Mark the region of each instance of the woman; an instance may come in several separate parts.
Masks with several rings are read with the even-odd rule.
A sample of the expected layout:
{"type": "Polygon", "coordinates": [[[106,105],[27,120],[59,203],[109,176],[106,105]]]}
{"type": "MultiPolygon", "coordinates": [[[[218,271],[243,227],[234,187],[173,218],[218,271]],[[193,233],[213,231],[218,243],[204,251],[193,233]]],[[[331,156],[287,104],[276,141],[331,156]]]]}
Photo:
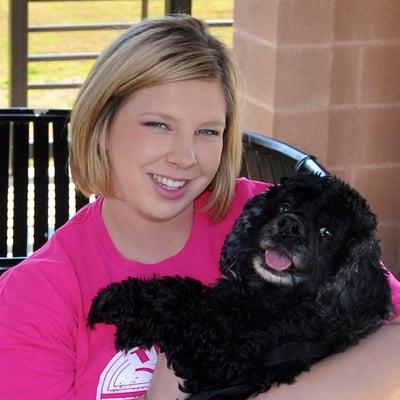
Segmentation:
{"type": "MultiPolygon", "coordinates": [[[[83,209],[52,236],[48,243],[17,267],[5,274],[0,283],[0,399],[58,399],[79,400],[116,398],[121,399],[146,397],[150,400],[184,398],[177,388],[177,379],[166,366],[164,356],[157,357],[157,349],[146,350],[135,348],[127,353],[117,353],[114,347],[114,327],[101,325],[91,332],[86,325],[86,318],[92,299],[100,288],[129,276],[178,275],[194,277],[208,284],[219,276],[218,261],[223,240],[247,199],[267,188],[267,184],[236,179],[239,170],[241,138],[239,128],[238,76],[229,51],[209,34],[201,22],[186,15],[142,22],[123,34],[100,56],[80,91],[71,118],[70,166],[75,185],[86,195],[97,194],[97,200],[83,209]]],[[[283,386],[257,397],[261,399],[299,398],[310,389],[322,399],[330,385],[319,375],[338,371],[337,384],[349,386],[340,398],[357,398],[359,384],[347,380],[348,359],[361,360],[358,349],[316,365],[311,374],[292,387],[283,386]]],[[[364,346],[373,355],[386,349],[379,341],[387,339],[394,343],[400,327],[392,324],[365,341],[364,346]]],[[[383,366],[378,369],[378,377],[394,392],[396,383],[385,376],[391,368],[383,366]]],[[[357,379],[369,379],[370,370],[377,368],[372,364],[358,375],[357,379]]],[[[389,363],[398,349],[381,355],[382,363],[389,363]]],[[[398,297],[397,283],[392,278],[392,285],[398,297]]]]}

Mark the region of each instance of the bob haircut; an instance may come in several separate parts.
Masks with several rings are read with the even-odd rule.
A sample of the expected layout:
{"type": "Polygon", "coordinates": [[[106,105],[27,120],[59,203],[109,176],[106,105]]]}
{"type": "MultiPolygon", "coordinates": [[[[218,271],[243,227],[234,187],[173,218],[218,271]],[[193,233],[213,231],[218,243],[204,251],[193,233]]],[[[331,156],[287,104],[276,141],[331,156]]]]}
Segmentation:
{"type": "Polygon", "coordinates": [[[100,55],[80,90],[71,114],[70,139],[70,168],[75,185],[85,196],[94,195],[114,196],[111,180],[110,167],[106,149],[110,123],[119,107],[129,95],[140,89],[172,82],[191,79],[215,79],[221,82],[227,106],[226,123],[223,139],[223,149],[219,168],[209,187],[210,197],[202,211],[210,210],[212,219],[217,222],[225,215],[231,203],[235,186],[235,180],[240,170],[242,137],[239,128],[239,94],[241,80],[232,55],[225,45],[211,35],[203,22],[188,15],[175,15],[140,22],[123,33],[100,55]]]}

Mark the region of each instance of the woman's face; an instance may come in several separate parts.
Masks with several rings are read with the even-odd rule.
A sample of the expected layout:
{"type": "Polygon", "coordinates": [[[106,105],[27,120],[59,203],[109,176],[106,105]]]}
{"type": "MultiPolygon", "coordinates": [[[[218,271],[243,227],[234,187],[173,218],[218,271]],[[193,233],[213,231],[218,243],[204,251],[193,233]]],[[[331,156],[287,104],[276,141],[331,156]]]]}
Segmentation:
{"type": "Polygon", "coordinates": [[[133,94],[122,104],[111,122],[107,149],[111,167],[112,184],[118,198],[134,211],[149,220],[169,220],[179,215],[185,210],[192,207],[193,200],[206,189],[214,177],[219,167],[223,145],[223,136],[225,127],[226,105],[222,85],[218,80],[206,80],[195,79],[164,84],[139,90],[133,94]]]}

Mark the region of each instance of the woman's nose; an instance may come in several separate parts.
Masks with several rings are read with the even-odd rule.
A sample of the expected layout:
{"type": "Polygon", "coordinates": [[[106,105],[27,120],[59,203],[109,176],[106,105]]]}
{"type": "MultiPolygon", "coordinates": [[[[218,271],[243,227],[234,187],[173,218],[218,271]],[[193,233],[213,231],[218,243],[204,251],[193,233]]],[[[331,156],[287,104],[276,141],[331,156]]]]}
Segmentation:
{"type": "Polygon", "coordinates": [[[182,168],[189,168],[196,164],[197,162],[193,140],[192,138],[188,139],[178,138],[177,136],[172,142],[169,150],[166,157],[167,163],[170,165],[182,168]]]}

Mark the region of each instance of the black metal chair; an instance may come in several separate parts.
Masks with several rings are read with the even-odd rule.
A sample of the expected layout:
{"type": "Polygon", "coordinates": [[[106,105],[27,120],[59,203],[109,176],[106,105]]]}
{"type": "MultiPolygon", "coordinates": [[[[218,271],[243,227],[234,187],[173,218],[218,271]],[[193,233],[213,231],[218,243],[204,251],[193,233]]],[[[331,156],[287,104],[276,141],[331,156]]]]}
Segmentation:
{"type": "MultiPolygon", "coordinates": [[[[69,110],[37,110],[22,108],[11,108],[9,109],[0,109],[0,273],[22,261],[30,251],[36,250],[44,244],[53,231],[66,222],[70,216],[89,201],[78,193],[71,197],[69,186],[71,182],[67,167],[68,153],[68,128],[69,110]],[[49,188],[54,185],[53,193],[49,193],[49,188]],[[53,212],[53,223],[48,222],[53,212]],[[33,207],[33,219],[29,213],[33,207]]],[[[241,176],[264,181],[277,182],[281,176],[289,176],[301,171],[309,171],[325,175],[327,171],[316,158],[277,140],[247,131],[243,133],[244,151],[241,176]]]]}
{"type": "Polygon", "coordinates": [[[328,174],[327,170],[318,160],[315,156],[303,152],[296,148],[278,140],[252,132],[243,131],[243,153],[242,166],[240,175],[256,180],[275,183],[283,176],[290,176],[300,172],[312,172],[323,176],[328,174]]]}

